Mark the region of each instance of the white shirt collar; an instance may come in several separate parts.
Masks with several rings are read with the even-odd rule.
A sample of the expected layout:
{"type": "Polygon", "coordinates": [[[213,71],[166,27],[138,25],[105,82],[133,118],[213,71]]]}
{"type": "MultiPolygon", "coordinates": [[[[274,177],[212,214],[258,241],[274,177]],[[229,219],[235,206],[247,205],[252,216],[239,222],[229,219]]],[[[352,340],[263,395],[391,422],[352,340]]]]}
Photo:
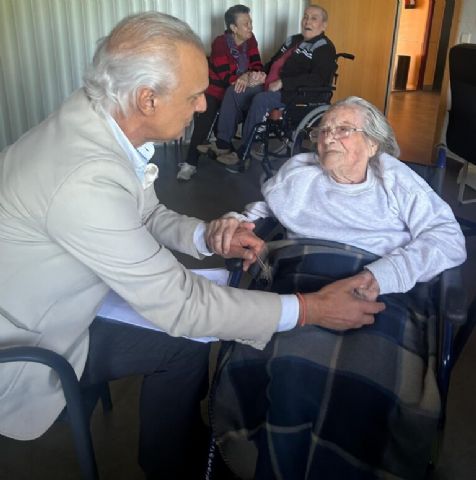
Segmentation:
{"type": "Polygon", "coordinates": [[[112,116],[105,112],[104,113],[107,121],[116,139],[126,154],[129,160],[133,166],[137,176],[141,182],[144,180],[145,171],[148,163],[154,154],[155,149],[153,142],[147,142],[136,149],[131,143],[112,116]]]}

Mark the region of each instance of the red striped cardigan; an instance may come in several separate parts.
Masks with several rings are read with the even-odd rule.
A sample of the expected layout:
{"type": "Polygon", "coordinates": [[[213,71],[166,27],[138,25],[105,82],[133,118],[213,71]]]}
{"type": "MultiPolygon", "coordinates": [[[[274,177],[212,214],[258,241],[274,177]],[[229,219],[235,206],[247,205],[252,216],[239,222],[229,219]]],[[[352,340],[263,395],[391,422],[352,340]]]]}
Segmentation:
{"type": "MultiPolygon", "coordinates": [[[[211,54],[209,58],[209,78],[210,84],[205,93],[212,96],[220,100],[223,98],[226,88],[230,85],[235,82],[238,77],[237,72],[237,65],[236,61],[231,54],[228,47],[225,34],[215,38],[212,44],[211,54]]],[[[262,71],[263,67],[256,39],[254,35],[247,41],[248,71],[262,71]]]]}

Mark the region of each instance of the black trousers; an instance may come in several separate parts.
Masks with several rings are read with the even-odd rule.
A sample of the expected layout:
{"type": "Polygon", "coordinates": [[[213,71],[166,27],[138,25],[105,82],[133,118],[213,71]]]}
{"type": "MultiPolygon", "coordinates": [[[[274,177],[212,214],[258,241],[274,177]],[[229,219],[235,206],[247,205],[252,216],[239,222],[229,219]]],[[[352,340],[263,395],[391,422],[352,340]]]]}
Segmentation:
{"type": "Polygon", "coordinates": [[[190,478],[200,478],[201,467],[205,465],[208,442],[207,431],[201,421],[200,402],[206,395],[208,388],[208,367],[209,345],[181,338],[176,338],[163,333],[97,317],[90,327],[90,342],[88,358],[81,380],[82,387],[91,386],[101,382],[138,374],[144,374],[140,398],[140,414],[139,463],[149,478],[165,478],[169,479],[190,478]]]}
{"type": "Polygon", "coordinates": [[[198,151],[196,147],[199,145],[204,143],[212,127],[216,114],[220,107],[221,101],[214,97],[209,95],[205,95],[207,103],[207,111],[195,115],[194,120],[194,128],[190,142],[190,144],[186,159],[186,163],[197,166],[200,153],[198,151]]]}

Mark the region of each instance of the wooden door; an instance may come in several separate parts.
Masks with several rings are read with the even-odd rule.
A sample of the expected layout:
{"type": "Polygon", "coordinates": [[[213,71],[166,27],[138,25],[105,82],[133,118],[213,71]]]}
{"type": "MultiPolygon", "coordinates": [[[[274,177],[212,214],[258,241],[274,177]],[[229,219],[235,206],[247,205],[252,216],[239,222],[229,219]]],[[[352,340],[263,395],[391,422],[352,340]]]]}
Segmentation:
{"type": "Polygon", "coordinates": [[[392,57],[395,32],[398,14],[399,0],[314,0],[310,3],[322,6],[328,11],[329,17],[326,33],[336,46],[337,52],[347,52],[355,55],[355,61],[341,60],[340,62],[337,86],[333,99],[338,100],[351,95],[355,95],[365,98],[385,112],[392,64],[392,57]]]}

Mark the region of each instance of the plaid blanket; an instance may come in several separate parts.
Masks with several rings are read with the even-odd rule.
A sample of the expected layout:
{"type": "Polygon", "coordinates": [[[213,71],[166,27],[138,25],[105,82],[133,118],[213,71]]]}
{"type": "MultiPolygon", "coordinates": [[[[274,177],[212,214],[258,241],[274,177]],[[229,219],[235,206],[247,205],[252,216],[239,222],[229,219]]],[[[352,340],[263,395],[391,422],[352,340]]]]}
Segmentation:
{"type": "Polygon", "coordinates": [[[224,344],[220,353],[210,403],[210,418],[216,442],[227,465],[241,479],[333,479],[368,479],[393,478],[416,479],[424,477],[439,417],[440,403],[435,374],[435,316],[428,291],[418,292],[418,286],[410,293],[381,296],[387,307],[377,318],[373,325],[341,333],[311,326],[276,334],[263,352],[232,342],[224,344]]]}

